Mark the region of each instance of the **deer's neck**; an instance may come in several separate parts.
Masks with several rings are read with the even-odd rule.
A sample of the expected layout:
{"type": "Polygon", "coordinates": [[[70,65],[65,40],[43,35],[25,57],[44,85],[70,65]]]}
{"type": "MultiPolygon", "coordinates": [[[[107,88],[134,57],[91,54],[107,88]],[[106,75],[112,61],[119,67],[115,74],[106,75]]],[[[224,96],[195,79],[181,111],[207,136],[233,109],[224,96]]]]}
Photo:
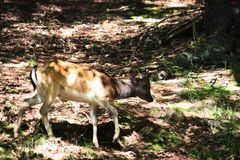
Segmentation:
{"type": "Polygon", "coordinates": [[[116,90],[117,92],[116,97],[117,99],[121,99],[130,97],[134,97],[136,95],[135,92],[134,87],[131,81],[132,80],[116,80],[116,90]]]}

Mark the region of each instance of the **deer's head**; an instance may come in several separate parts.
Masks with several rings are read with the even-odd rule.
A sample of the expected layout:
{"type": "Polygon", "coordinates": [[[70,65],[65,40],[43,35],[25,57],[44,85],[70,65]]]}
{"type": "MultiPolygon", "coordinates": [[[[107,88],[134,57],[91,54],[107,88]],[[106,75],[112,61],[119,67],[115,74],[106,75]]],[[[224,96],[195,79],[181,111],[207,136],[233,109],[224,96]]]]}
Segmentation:
{"type": "Polygon", "coordinates": [[[147,101],[148,102],[152,102],[153,100],[153,98],[151,94],[151,87],[149,79],[149,75],[145,76],[141,77],[143,78],[138,78],[131,76],[131,83],[133,84],[134,90],[134,94],[140,98],[147,101]]]}

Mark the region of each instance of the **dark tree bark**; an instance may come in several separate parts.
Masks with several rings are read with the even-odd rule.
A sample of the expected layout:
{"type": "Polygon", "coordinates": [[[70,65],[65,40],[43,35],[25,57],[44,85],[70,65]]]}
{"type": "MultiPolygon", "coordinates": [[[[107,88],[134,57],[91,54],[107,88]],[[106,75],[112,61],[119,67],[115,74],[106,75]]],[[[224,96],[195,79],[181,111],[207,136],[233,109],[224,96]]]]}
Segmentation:
{"type": "Polygon", "coordinates": [[[204,20],[204,29],[207,36],[211,36],[213,35],[219,40],[220,40],[227,52],[235,53],[235,50],[238,45],[237,39],[237,33],[239,30],[239,13],[235,12],[239,9],[239,4],[240,0],[206,0],[206,14],[204,20]]]}
{"type": "Polygon", "coordinates": [[[211,35],[214,34],[220,36],[227,34],[227,35],[230,34],[231,29],[233,24],[234,15],[233,8],[231,4],[231,0],[207,0],[206,3],[206,11],[204,28],[207,35],[211,35]]]}

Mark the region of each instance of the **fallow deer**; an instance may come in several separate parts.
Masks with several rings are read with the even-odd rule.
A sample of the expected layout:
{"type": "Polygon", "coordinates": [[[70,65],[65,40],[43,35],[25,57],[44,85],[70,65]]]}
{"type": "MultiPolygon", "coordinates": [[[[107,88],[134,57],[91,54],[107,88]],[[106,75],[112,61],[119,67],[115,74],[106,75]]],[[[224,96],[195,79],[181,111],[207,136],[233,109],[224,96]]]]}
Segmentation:
{"type": "Polygon", "coordinates": [[[14,137],[18,137],[23,115],[26,108],[30,107],[37,104],[43,103],[40,109],[40,113],[48,136],[53,136],[52,130],[48,120],[48,112],[55,98],[58,97],[63,99],[75,101],[88,103],[90,106],[90,115],[93,127],[93,143],[96,147],[100,147],[99,146],[97,135],[97,110],[99,106],[109,111],[113,117],[113,121],[115,126],[115,132],[113,138],[114,142],[119,136],[120,132],[118,118],[118,113],[116,109],[111,105],[114,100],[121,99],[131,97],[138,97],[149,102],[153,101],[150,91],[150,86],[149,77],[141,79],[133,77],[125,80],[120,80],[112,77],[105,73],[92,68],[86,66],[82,66],[72,63],[59,60],[56,60],[45,65],[33,67],[30,73],[30,77],[34,90],[38,90],[32,98],[24,99],[24,102],[20,105],[20,109],[14,130],[14,137]]]}

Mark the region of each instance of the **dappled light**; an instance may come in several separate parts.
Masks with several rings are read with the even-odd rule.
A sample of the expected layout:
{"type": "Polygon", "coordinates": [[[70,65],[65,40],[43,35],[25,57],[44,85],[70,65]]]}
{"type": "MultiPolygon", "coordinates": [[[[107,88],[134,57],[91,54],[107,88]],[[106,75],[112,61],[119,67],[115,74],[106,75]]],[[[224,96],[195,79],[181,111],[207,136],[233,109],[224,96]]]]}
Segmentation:
{"type": "MultiPolygon", "coordinates": [[[[213,34],[207,33],[216,28],[205,27],[209,4],[201,0],[92,0],[59,0],[29,1],[5,0],[0,2],[0,148],[0,159],[51,159],[55,160],[68,159],[153,159],[173,160],[214,159],[240,159],[240,98],[239,53],[240,49],[238,24],[231,24],[225,34],[213,34]],[[114,129],[111,112],[102,107],[98,108],[98,132],[99,148],[95,147],[92,142],[93,128],[90,114],[91,104],[69,101],[65,99],[57,98],[50,109],[48,116],[54,137],[48,137],[48,131],[46,130],[39,111],[41,104],[26,109],[19,132],[19,136],[14,138],[14,128],[23,99],[28,98],[34,95],[29,74],[34,65],[44,65],[56,59],[70,62],[89,67],[89,73],[103,81],[104,77],[94,74],[93,68],[117,79],[131,79],[131,89],[137,86],[136,78],[150,77],[151,91],[148,97],[140,95],[140,90],[135,91],[131,98],[114,100],[111,104],[117,109],[120,128],[120,137],[113,143],[114,129]]],[[[73,74],[73,68],[64,68],[63,77],[67,72],[72,73],[58,90],[64,90],[65,85],[73,86],[78,76],[82,76],[78,70],[73,74]]],[[[110,81],[103,83],[94,83],[89,87],[79,83],[76,87],[94,88],[99,88],[100,84],[110,90],[118,89],[109,87],[110,81]]],[[[124,86],[121,92],[115,97],[120,97],[127,93],[128,87],[124,86]]],[[[51,83],[48,75],[46,79],[47,84],[51,83]]],[[[89,80],[89,76],[83,76],[85,80],[89,80]]],[[[54,85],[61,84],[59,79],[54,85]]],[[[213,21],[219,27],[218,21],[213,21]]]]}

